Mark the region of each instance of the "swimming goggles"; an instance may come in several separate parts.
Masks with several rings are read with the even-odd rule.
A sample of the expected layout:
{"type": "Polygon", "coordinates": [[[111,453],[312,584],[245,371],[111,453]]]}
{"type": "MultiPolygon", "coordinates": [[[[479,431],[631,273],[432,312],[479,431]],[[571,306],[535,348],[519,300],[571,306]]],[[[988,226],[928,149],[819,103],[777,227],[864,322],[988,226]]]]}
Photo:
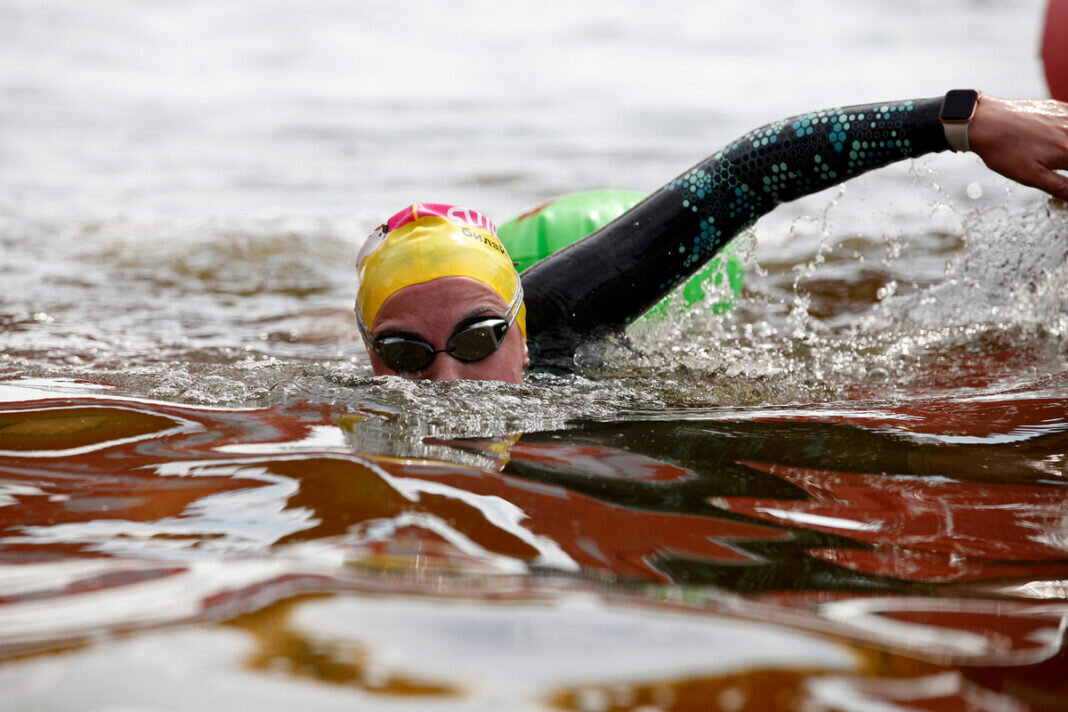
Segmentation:
{"type": "Polygon", "coordinates": [[[366,325],[358,309],[356,311],[358,324],[362,335],[368,345],[387,367],[396,372],[407,373],[420,371],[428,367],[439,353],[445,353],[461,361],[474,362],[488,357],[500,347],[510,327],[516,320],[523,298],[522,286],[518,284],[516,293],[503,318],[493,317],[480,319],[459,328],[449,338],[444,349],[437,350],[424,340],[401,336],[388,336],[382,339],[375,339],[366,325]]]}

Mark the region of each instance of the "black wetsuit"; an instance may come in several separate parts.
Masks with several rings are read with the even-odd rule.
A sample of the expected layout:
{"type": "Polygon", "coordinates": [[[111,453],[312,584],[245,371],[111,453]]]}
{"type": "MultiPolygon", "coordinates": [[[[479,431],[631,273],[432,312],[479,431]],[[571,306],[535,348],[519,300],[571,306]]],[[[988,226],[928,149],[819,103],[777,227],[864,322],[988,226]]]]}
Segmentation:
{"type": "Polygon", "coordinates": [[[544,259],[521,274],[527,309],[527,332],[533,366],[572,368],[576,348],[583,342],[622,330],[708,261],[736,235],[779,204],[818,191],[875,168],[907,158],[949,149],[938,115],[942,98],[934,98],[835,108],[785,119],[752,131],[673,180],[614,221],[580,241],[544,259]]]}

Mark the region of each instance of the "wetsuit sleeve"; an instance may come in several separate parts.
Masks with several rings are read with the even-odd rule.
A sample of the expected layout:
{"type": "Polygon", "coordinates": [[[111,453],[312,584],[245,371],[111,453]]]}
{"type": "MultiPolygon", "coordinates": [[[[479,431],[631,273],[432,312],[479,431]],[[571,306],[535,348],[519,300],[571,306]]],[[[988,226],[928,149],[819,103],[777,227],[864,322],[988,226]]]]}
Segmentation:
{"type": "Polygon", "coordinates": [[[818,191],[875,168],[908,158],[949,149],[938,116],[941,97],[829,109],[786,119],[751,131],[667,184],[613,222],[580,241],[544,259],[523,273],[522,280],[526,297],[528,334],[534,366],[570,367],[576,347],[584,341],[619,330],[643,314],[675,286],[695,272],[736,235],[779,204],[818,191]]]}

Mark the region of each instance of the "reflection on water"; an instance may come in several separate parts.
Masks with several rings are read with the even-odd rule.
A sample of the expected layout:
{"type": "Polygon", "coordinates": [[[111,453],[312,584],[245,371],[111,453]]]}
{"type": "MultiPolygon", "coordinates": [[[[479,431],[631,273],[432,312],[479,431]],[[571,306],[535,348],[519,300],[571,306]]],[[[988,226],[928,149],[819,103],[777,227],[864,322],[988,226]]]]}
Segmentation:
{"type": "MultiPolygon", "coordinates": [[[[3,517],[0,521],[0,652],[19,657],[0,668],[22,700],[37,694],[26,682],[50,664],[71,691],[86,686],[60,661],[96,666],[168,632],[135,632],[181,622],[209,631],[214,620],[245,636],[242,650],[218,661],[241,687],[240,667],[286,686],[289,680],[316,681],[380,699],[430,699],[462,709],[505,698],[569,709],[709,709],[802,709],[801,700],[858,710],[869,702],[954,706],[971,699],[1030,699],[1064,699],[1063,677],[1035,674],[1061,665],[1068,608],[1068,499],[1065,494],[1068,398],[1038,391],[896,403],[710,410],[675,419],[576,422],[568,428],[494,438],[437,438],[432,446],[457,455],[453,461],[353,452],[350,431],[376,409],[373,402],[324,403],[296,399],[263,409],[200,408],[126,397],[86,384],[9,380],[0,419],[3,517]],[[647,647],[677,625],[681,638],[661,653],[647,647]]],[[[145,674],[159,676],[168,658],[149,655],[145,674]]]]}
{"type": "Polygon", "coordinates": [[[292,598],[231,620],[226,624],[249,632],[255,640],[256,650],[246,661],[247,665],[256,670],[308,678],[317,682],[352,686],[378,694],[427,697],[456,696],[462,692],[445,684],[437,684],[395,676],[375,662],[371,653],[354,641],[332,641],[314,640],[289,626],[289,619],[293,608],[299,605],[300,599],[292,598]]]}

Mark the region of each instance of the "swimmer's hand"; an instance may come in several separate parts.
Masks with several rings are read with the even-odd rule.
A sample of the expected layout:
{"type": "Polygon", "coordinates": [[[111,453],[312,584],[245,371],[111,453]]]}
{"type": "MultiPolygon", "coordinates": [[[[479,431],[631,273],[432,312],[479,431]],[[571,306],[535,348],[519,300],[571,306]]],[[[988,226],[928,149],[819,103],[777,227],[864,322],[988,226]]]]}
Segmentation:
{"type": "Polygon", "coordinates": [[[1008,100],[983,94],[968,132],[970,146],[990,169],[1022,184],[1040,189],[1062,200],[1068,200],[1068,177],[1056,172],[1068,169],[1068,104],[1052,100],[1008,100]]]}

